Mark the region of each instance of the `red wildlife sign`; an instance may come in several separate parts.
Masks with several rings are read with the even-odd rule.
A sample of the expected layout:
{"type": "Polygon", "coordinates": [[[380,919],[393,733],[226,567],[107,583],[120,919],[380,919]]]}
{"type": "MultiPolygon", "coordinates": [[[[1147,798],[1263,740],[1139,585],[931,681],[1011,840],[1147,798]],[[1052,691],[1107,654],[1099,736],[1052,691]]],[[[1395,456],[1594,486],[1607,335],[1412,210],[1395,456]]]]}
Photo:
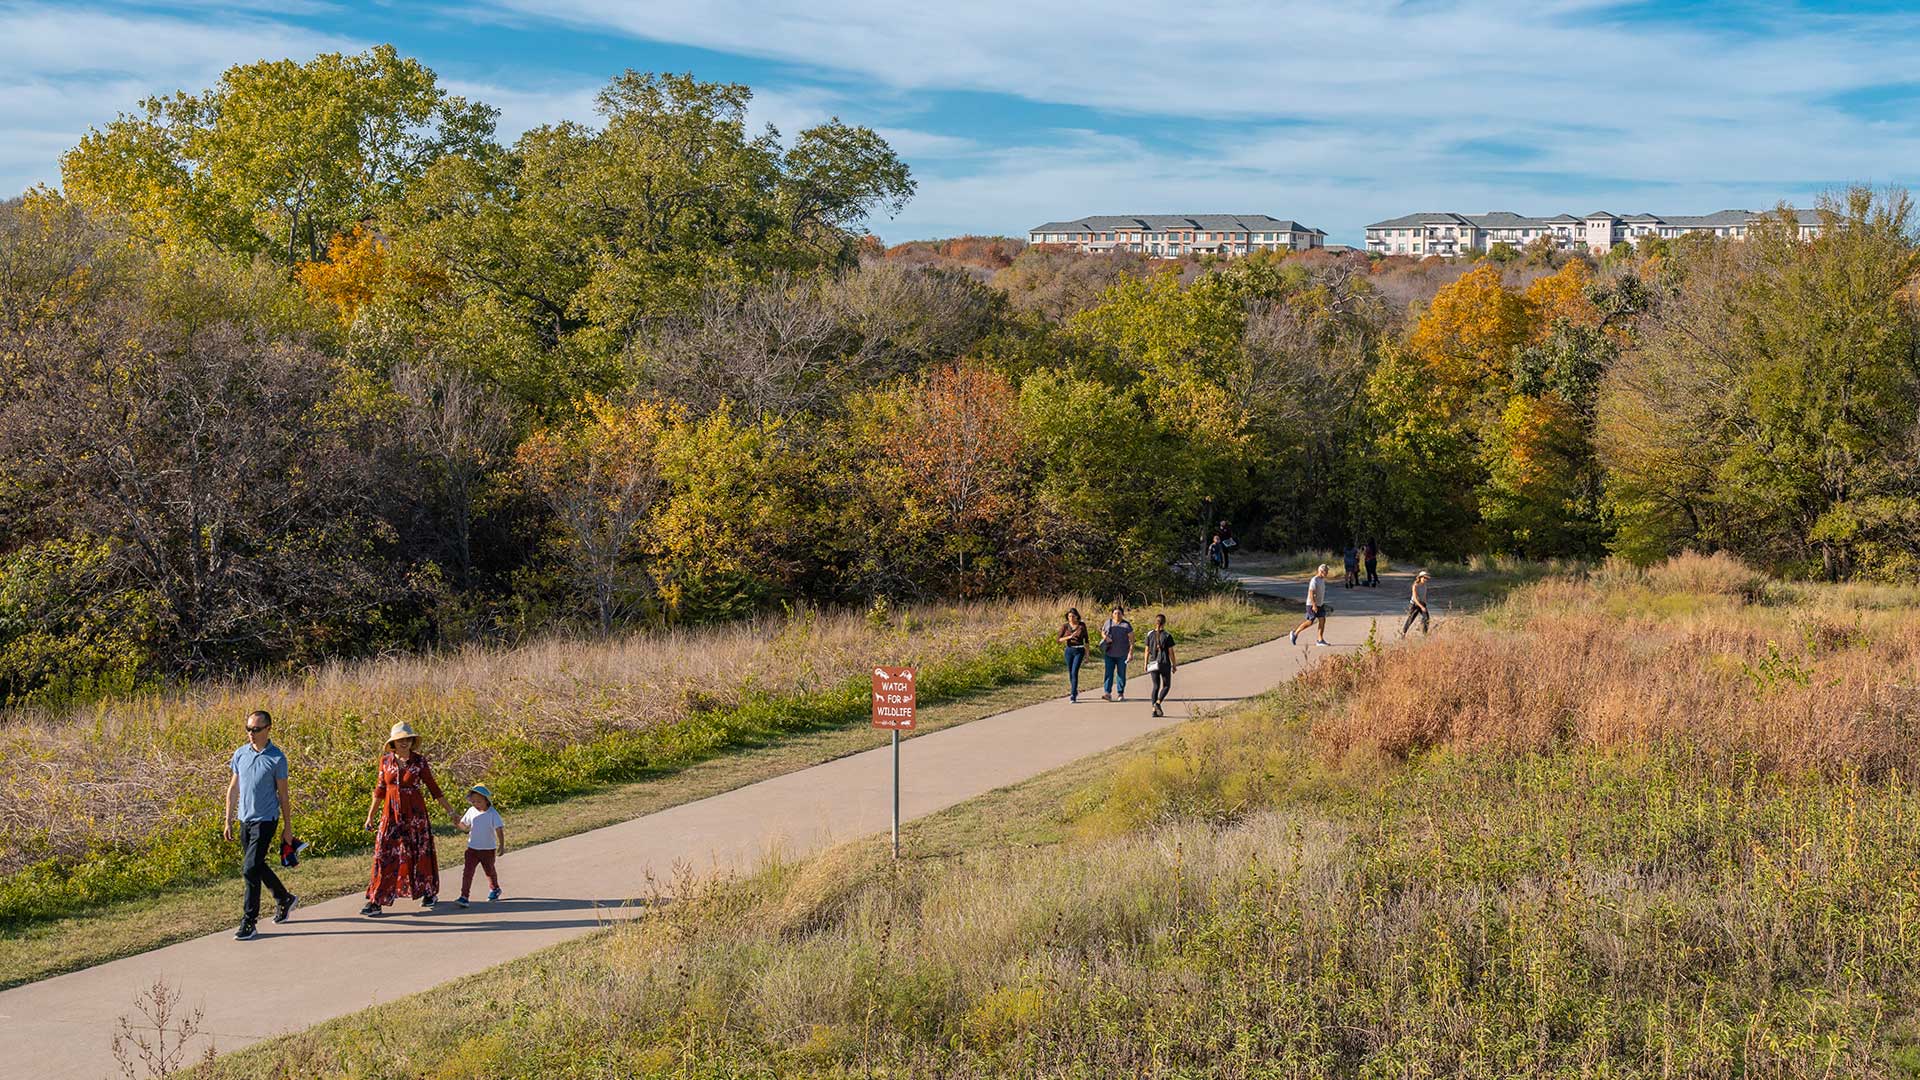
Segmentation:
{"type": "Polygon", "coordinates": [[[916,701],[915,672],[913,668],[889,668],[876,666],[872,670],[872,725],[877,728],[912,730],[914,726],[916,701]]]}

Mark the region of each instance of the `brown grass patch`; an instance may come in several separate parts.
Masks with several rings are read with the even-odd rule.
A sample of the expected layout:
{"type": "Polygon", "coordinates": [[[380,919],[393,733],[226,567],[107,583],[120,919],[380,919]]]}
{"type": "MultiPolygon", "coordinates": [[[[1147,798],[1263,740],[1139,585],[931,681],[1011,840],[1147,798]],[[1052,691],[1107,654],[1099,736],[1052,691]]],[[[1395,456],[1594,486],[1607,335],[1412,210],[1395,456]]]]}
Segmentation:
{"type": "Polygon", "coordinates": [[[1515,593],[1485,621],[1450,623],[1425,647],[1324,665],[1312,677],[1316,685],[1340,692],[1342,704],[1316,725],[1316,734],[1337,756],[1358,752],[1404,757],[1439,746],[1522,753],[1568,746],[1628,747],[1679,741],[1722,763],[1751,763],[1775,771],[1856,769],[1869,777],[1916,768],[1920,750],[1920,609],[1909,605],[1857,607],[1845,593],[1826,598],[1803,590],[1795,607],[1757,605],[1765,580],[1729,557],[1685,555],[1636,577],[1616,573],[1543,582],[1515,593]]]}

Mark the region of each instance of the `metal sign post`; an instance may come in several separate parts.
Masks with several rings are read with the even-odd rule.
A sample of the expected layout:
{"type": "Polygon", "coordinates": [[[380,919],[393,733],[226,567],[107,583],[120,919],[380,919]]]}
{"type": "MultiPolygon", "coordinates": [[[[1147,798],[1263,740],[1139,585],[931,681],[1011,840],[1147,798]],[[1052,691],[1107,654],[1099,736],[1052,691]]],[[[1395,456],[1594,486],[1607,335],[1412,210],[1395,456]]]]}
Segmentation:
{"type": "Polygon", "coordinates": [[[916,676],[913,668],[889,668],[875,666],[872,678],[872,723],[874,727],[891,729],[893,791],[892,795],[892,844],[894,859],[899,857],[901,775],[900,770],[900,730],[913,730],[916,710],[916,676]]]}

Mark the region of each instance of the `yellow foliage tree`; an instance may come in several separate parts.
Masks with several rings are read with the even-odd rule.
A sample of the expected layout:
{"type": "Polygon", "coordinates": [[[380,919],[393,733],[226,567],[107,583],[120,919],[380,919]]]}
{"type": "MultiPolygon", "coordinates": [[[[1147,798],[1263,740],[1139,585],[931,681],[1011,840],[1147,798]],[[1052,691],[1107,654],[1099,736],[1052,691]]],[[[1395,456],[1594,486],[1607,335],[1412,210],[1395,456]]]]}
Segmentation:
{"type": "Polygon", "coordinates": [[[665,407],[649,403],[625,405],[590,396],[582,403],[576,423],[537,430],[517,449],[517,464],[524,483],[547,503],[557,526],[555,541],[574,581],[591,604],[602,632],[610,630],[625,596],[639,585],[634,559],[641,523],[648,518],[664,487],[655,455],[670,417],[665,407]]]}
{"type": "Polygon", "coordinates": [[[1478,392],[1504,388],[1510,377],[1511,358],[1516,347],[1530,339],[1534,320],[1526,300],[1505,286],[1498,268],[1484,263],[1439,291],[1411,332],[1408,343],[1411,353],[1425,364],[1431,377],[1444,389],[1478,396],[1478,392]]]}
{"type": "Polygon", "coordinates": [[[1534,340],[1544,338],[1551,330],[1556,320],[1562,318],[1577,326],[1598,326],[1602,320],[1601,312],[1588,296],[1588,288],[1592,282],[1592,271],[1583,259],[1571,259],[1556,272],[1537,279],[1524,289],[1523,298],[1531,317],[1534,340]]]}
{"type": "Polygon", "coordinates": [[[356,225],[351,232],[334,236],[329,244],[326,260],[300,262],[294,275],[309,296],[334,308],[343,325],[351,325],[360,310],[374,300],[386,285],[390,272],[390,259],[384,239],[363,225],[356,225]]]}

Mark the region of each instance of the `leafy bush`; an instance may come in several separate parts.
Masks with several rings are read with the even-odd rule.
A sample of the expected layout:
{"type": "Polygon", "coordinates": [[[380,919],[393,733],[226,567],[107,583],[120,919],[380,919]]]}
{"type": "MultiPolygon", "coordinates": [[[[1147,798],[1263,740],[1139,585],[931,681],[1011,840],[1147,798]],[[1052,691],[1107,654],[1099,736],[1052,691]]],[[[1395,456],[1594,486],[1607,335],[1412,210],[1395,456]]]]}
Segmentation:
{"type": "Polygon", "coordinates": [[[147,593],[116,585],[106,541],[54,540],[26,547],[0,558],[0,707],[27,705],[47,707],[103,696],[131,693],[153,674],[151,645],[160,633],[159,602],[147,593]]]}

